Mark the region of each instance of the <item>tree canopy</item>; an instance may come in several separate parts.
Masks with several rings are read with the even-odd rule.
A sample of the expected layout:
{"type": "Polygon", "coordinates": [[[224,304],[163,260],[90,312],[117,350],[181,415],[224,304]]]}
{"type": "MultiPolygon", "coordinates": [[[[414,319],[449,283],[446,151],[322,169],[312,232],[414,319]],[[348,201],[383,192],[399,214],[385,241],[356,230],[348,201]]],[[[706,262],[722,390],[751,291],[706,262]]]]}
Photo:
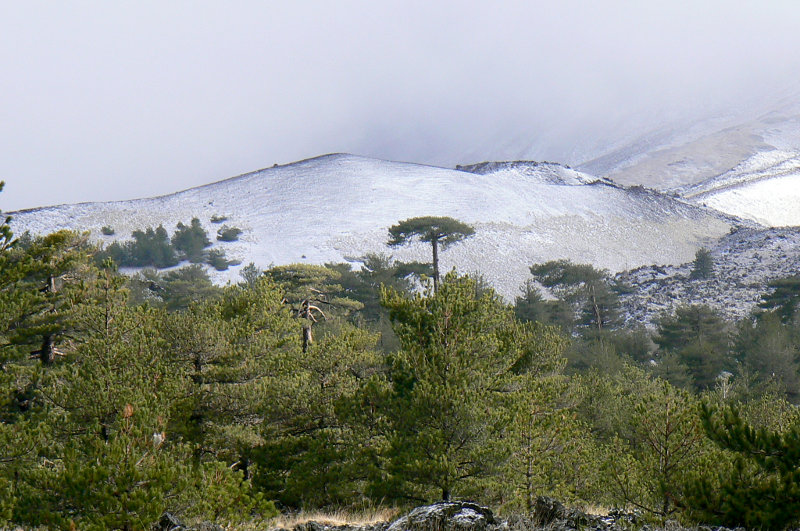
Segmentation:
{"type": "Polygon", "coordinates": [[[438,289],[440,274],[438,252],[440,246],[443,250],[451,245],[475,234],[472,226],[450,217],[423,216],[408,219],[400,222],[389,228],[389,236],[388,245],[393,247],[406,244],[416,239],[420,241],[430,243],[432,247],[433,259],[433,266],[434,292],[438,289]]]}

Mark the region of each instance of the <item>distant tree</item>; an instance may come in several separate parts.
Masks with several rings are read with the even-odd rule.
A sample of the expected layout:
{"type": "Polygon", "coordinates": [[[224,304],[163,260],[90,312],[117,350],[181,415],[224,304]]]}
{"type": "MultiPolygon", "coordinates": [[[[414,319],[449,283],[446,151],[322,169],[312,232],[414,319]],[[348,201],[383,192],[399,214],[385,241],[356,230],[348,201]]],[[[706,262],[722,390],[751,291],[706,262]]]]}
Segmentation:
{"type": "Polygon", "coordinates": [[[407,244],[415,239],[432,244],[432,254],[434,293],[438,290],[440,274],[439,265],[439,246],[443,250],[455,243],[473,235],[475,231],[473,227],[450,217],[442,217],[426,216],[404,220],[389,228],[389,246],[397,246],[407,244]]]}
{"type": "Polygon", "coordinates": [[[733,363],[728,354],[728,328],[720,315],[707,305],[691,305],[678,307],[673,315],[666,315],[659,320],[657,333],[653,340],[660,347],[661,353],[672,352],[678,355],[681,362],[687,366],[699,390],[712,388],[722,370],[734,370],[733,363]]]}
{"type": "Polygon", "coordinates": [[[546,300],[541,293],[535,282],[529,279],[521,289],[522,294],[516,297],[514,305],[514,312],[516,317],[523,322],[538,322],[555,325],[567,333],[571,332],[575,323],[575,317],[572,308],[564,301],[559,299],[553,300],[546,300]]]}
{"type": "Polygon", "coordinates": [[[708,279],[714,277],[714,262],[711,253],[708,249],[702,248],[696,252],[694,261],[693,262],[693,268],[690,274],[690,279],[708,279]]]}
{"type": "Polygon", "coordinates": [[[186,259],[193,263],[202,263],[204,260],[204,249],[210,246],[211,242],[208,237],[206,232],[201,225],[198,218],[193,218],[189,226],[184,225],[181,221],[177,225],[177,229],[172,237],[172,243],[175,249],[183,253],[186,259]]]}
{"type": "Polygon", "coordinates": [[[264,272],[264,275],[276,282],[284,291],[286,301],[291,306],[293,314],[302,322],[302,349],[304,353],[310,349],[314,341],[313,334],[313,327],[320,319],[325,320],[330,319],[332,311],[345,314],[363,307],[361,303],[348,297],[338,282],[341,277],[341,273],[329,267],[306,264],[291,264],[289,265],[273,267],[264,272]]]}
{"type": "Polygon", "coordinates": [[[218,271],[223,271],[227,270],[229,266],[237,265],[241,262],[227,259],[225,251],[220,249],[212,249],[207,252],[206,259],[206,263],[218,271]]]}
{"type": "Polygon", "coordinates": [[[620,322],[618,288],[606,270],[599,270],[588,264],[575,264],[568,260],[558,260],[535,265],[530,268],[532,274],[539,283],[550,290],[560,299],[572,307],[578,324],[585,329],[600,335],[608,329],[616,327],[620,322]]]}
{"type": "Polygon", "coordinates": [[[143,230],[134,230],[132,234],[133,240],[122,243],[113,242],[97,255],[98,264],[106,258],[111,258],[120,267],[148,267],[165,268],[177,265],[179,261],[174,249],[171,244],[166,230],[160,224],[156,229],[150,228],[143,230]]]}
{"type": "Polygon", "coordinates": [[[214,299],[220,295],[221,289],[212,283],[204,267],[199,264],[193,264],[163,273],[150,269],[145,269],[136,274],[130,281],[131,293],[131,301],[135,304],[147,303],[156,306],[162,306],[171,311],[186,309],[191,303],[208,299],[214,299]]]}
{"type": "Polygon", "coordinates": [[[788,277],[776,279],[768,283],[768,287],[771,288],[771,292],[762,295],[762,301],[759,306],[767,310],[774,311],[779,315],[782,321],[789,322],[796,315],[800,301],[800,275],[796,275],[788,277]]]}
{"type": "Polygon", "coordinates": [[[800,348],[792,326],[782,323],[778,314],[768,312],[759,315],[756,319],[744,319],[738,324],[734,338],[734,351],[738,360],[751,374],[756,383],[767,384],[777,384],[790,400],[796,403],[800,398],[800,348]]]}

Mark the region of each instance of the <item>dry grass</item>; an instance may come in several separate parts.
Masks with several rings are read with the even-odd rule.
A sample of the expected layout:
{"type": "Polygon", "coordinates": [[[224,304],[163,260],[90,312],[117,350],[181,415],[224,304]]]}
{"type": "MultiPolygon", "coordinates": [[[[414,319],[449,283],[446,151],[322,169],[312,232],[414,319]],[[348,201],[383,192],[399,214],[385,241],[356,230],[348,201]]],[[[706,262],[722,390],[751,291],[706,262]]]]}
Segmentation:
{"type": "Polygon", "coordinates": [[[298,525],[312,521],[327,525],[336,526],[348,525],[353,526],[361,526],[390,521],[396,518],[400,510],[396,508],[380,507],[359,511],[342,510],[301,512],[294,514],[280,515],[271,523],[270,528],[276,528],[291,529],[298,525]]]}

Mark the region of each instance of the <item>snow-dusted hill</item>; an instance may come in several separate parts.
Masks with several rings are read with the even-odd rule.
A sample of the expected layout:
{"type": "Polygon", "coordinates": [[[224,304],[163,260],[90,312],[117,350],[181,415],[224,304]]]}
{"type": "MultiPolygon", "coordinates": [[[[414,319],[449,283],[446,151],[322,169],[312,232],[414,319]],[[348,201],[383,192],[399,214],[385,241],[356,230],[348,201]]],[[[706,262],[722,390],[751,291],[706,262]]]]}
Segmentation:
{"type": "Polygon", "coordinates": [[[730,214],[750,219],[767,226],[800,226],[800,151],[776,150],[756,154],[729,171],[719,176],[695,185],[679,190],[681,196],[730,214]]]}
{"type": "MultiPolygon", "coordinates": [[[[163,224],[171,233],[178,222],[198,217],[212,237],[219,225],[210,223],[211,216],[227,216],[227,224],[244,230],[238,242],[216,243],[231,258],[265,267],[271,264],[356,261],[367,252],[392,252],[398,259],[428,260],[429,248],[423,244],[393,251],[386,247],[387,228],[400,220],[423,215],[450,216],[475,225],[477,235],[441,253],[444,270],[457,266],[461,272],[481,271],[505,296],[514,297],[528,276],[529,265],[561,257],[618,271],[648,264],[680,264],[692,259],[697,248],[710,245],[737,222],[719,213],[641,188],[626,189],[553,164],[511,163],[482,168],[483,174],[336,154],[263,170],[162,197],[118,202],[62,205],[12,213],[14,232],[45,233],[64,228],[89,231],[96,240],[106,242],[129,237],[132,230],[163,224]],[[117,232],[114,236],[102,236],[99,229],[107,224],[117,232]]],[[[222,273],[213,272],[216,281],[238,280],[238,267],[222,273]]]]}

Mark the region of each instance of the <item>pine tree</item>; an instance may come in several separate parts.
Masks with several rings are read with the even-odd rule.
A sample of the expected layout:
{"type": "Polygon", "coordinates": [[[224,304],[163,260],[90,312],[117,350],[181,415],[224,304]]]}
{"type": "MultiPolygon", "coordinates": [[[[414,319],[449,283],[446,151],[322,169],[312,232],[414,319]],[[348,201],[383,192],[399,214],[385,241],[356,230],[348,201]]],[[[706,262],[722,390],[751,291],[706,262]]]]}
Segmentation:
{"type": "Polygon", "coordinates": [[[709,524],[756,529],[778,530],[797,525],[800,520],[800,429],[796,425],[781,431],[757,428],[746,422],[736,408],[726,407],[721,410],[704,403],[701,415],[706,434],[720,447],[738,455],[731,467],[724,467],[716,478],[700,477],[690,487],[687,503],[695,519],[709,524]]]}
{"type": "Polygon", "coordinates": [[[658,322],[658,333],[653,339],[663,353],[674,353],[689,370],[695,385],[700,390],[711,388],[722,371],[735,369],[728,353],[728,327],[716,311],[705,305],[678,306],[673,315],[665,315],[658,322]]]}
{"type": "Polygon", "coordinates": [[[711,253],[708,249],[702,248],[696,252],[692,270],[690,274],[690,279],[708,279],[714,277],[714,262],[711,253]]]}
{"type": "Polygon", "coordinates": [[[408,496],[418,499],[440,496],[445,500],[487,481],[497,473],[512,451],[511,432],[514,421],[514,407],[525,395],[524,374],[553,362],[542,359],[541,351],[554,353],[557,349],[543,349],[533,338],[529,330],[515,320],[512,313],[491,290],[479,294],[474,280],[449,273],[435,294],[410,296],[388,289],[383,290],[383,302],[389,311],[403,349],[390,359],[391,386],[384,401],[390,427],[388,433],[389,481],[408,496]]]}
{"type": "Polygon", "coordinates": [[[189,226],[185,225],[181,222],[178,223],[176,230],[171,239],[173,247],[178,251],[181,252],[186,259],[193,263],[201,263],[205,261],[205,248],[211,246],[211,242],[206,232],[203,228],[198,218],[193,218],[189,226]]]}
{"type": "Polygon", "coordinates": [[[439,259],[439,246],[443,250],[453,244],[471,236],[475,234],[474,227],[449,217],[442,217],[426,216],[404,220],[389,228],[389,246],[405,245],[415,239],[432,244],[432,256],[434,292],[438,290],[440,278],[439,259]]]}
{"type": "Polygon", "coordinates": [[[557,260],[535,265],[530,268],[532,275],[543,286],[549,289],[560,299],[573,308],[577,324],[591,334],[600,336],[606,331],[614,328],[620,324],[618,288],[612,281],[608,271],[598,270],[588,264],[575,264],[567,260],[557,260]]]}
{"type": "Polygon", "coordinates": [[[777,312],[783,322],[790,322],[792,318],[796,315],[800,301],[800,275],[777,279],[769,282],[768,286],[772,291],[762,295],[762,302],[758,305],[764,309],[777,312]]]}

